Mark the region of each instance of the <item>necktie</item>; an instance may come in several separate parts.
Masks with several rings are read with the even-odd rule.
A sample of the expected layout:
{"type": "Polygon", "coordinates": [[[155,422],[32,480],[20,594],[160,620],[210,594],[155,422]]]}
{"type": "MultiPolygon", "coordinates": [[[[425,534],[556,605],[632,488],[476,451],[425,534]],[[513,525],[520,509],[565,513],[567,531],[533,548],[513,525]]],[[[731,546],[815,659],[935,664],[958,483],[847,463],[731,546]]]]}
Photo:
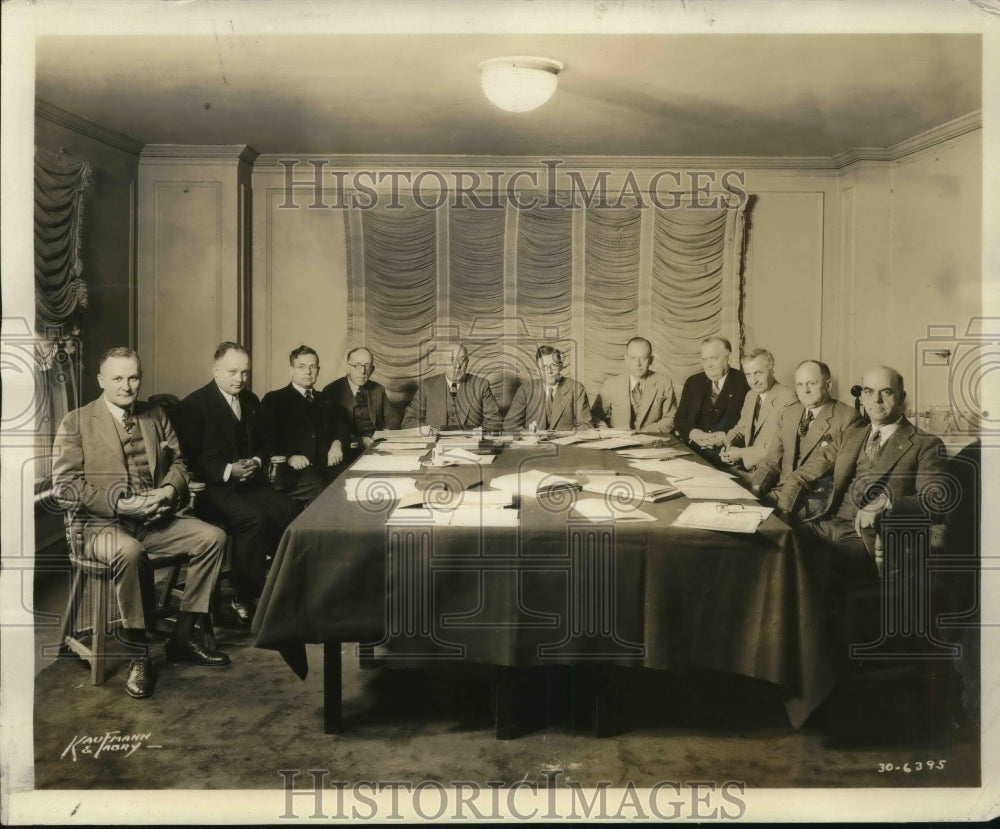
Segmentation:
{"type": "Polygon", "coordinates": [[[241,406],[239,401],[238,396],[234,395],[231,398],[231,406],[237,420],[242,420],[242,415],[241,406]]]}
{"type": "Polygon", "coordinates": [[[450,395],[453,399],[456,397],[458,388],[457,383],[452,382],[450,386],[450,395]]]}
{"type": "Polygon", "coordinates": [[[123,411],[122,422],[123,427],[131,438],[134,426],[134,417],[131,410],[127,409],[123,411]]]}
{"type": "Polygon", "coordinates": [[[554,387],[546,387],[546,397],[544,409],[545,427],[547,429],[551,427],[551,422],[552,418],[551,414],[551,410],[554,393],[554,387]]]}
{"type": "Polygon", "coordinates": [[[750,443],[752,444],[757,434],[758,422],[762,404],[762,396],[758,395],[755,404],[751,424],[750,443]]]}
{"type": "Polygon", "coordinates": [[[314,402],[314,394],[313,389],[309,388],[305,390],[304,395],[306,400],[311,403],[314,402]]]}
{"type": "Polygon", "coordinates": [[[798,433],[800,437],[805,437],[814,418],[813,413],[811,409],[806,409],[800,421],[798,428],[798,433]]]}
{"type": "Polygon", "coordinates": [[[636,382],[631,393],[631,399],[632,407],[630,422],[630,428],[634,428],[637,424],[638,414],[642,394],[641,383],[636,382]]]}
{"type": "Polygon", "coordinates": [[[719,395],[721,389],[719,380],[713,380],[712,384],[711,399],[713,404],[716,402],[719,395]]]}
{"type": "Polygon", "coordinates": [[[865,453],[869,462],[872,463],[879,453],[881,448],[879,429],[873,427],[871,434],[865,447],[865,453]]]}

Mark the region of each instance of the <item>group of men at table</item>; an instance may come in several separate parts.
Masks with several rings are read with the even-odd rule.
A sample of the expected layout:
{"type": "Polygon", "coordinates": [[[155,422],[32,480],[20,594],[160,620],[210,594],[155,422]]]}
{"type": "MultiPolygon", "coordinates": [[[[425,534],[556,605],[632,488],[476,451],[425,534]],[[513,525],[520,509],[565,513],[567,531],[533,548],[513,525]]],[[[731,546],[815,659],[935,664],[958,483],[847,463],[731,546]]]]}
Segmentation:
{"type": "Polygon", "coordinates": [[[461,342],[448,347],[446,370],[421,382],[400,420],[382,385],[371,379],[376,366],[372,349],[361,346],[346,353],[346,374],[318,391],[319,357],[314,349],[301,345],[289,354],[290,383],[259,398],[249,390],[250,354],[240,343],[222,342],[214,354],[213,379],[183,399],[171,414],[139,400],[142,372],[139,354],[128,348],[112,348],[101,357],[98,376],[102,397],[65,416],[55,439],[53,473],[56,496],[84,522],[84,554],[111,567],[125,638],[137,655],[130,661],[125,691],[134,698],[148,698],[155,687],[143,595],[151,576],[149,557],[187,552],[188,563],[180,614],[164,650],[168,660],[206,666],[228,665],[228,654],[206,646],[195,633],[195,621],[209,611],[228,540],[232,539],[232,611],[238,624],[248,625],[265,582],[268,564],[288,523],[373,442],[376,431],[405,428],[563,431],[605,427],[674,435],[712,463],[740,476],[757,496],[776,505],[779,516],[834,553],[844,579],[878,577],[872,542],[885,514],[917,513],[926,508],[922,495],[939,484],[946,467],[940,439],[917,430],[906,418],[903,379],[896,370],[878,365],[864,374],[860,399],[868,419],[831,396],[832,377],[826,363],[806,359],[795,369],[795,392],[775,381],[773,355],[759,348],[742,357],[742,372],[730,366],[731,346],[723,337],[709,337],[700,345],[703,370],[687,377],[678,402],[670,378],[652,370],[653,350],[649,340],[635,336],[626,344],[623,373],[608,377],[592,407],[582,383],[563,375],[565,361],[559,349],[545,344],[536,349],[537,377],[519,386],[504,418],[487,379],[468,372],[469,352],[461,342]],[[281,488],[268,479],[267,466],[274,457],[285,457],[287,468],[281,488]],[[193,479],[205,485],[195,511],[191,511],[188,485],[193,479]]]}

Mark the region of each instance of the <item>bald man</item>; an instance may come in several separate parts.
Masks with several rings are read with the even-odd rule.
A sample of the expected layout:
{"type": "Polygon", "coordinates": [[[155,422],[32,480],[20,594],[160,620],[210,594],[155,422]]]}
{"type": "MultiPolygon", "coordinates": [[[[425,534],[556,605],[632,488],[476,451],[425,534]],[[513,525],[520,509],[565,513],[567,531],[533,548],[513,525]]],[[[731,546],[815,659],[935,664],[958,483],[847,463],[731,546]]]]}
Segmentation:
{"type": "Polygon", "coordinates": [[[443,349],[449,362],[446,371],[421,381],[403,417],[402,428],[407,429],[419,426],[437,430],[446,429],[469,429],[480,427],[489,430],[499,430],[502,424],[499,408],[488,381],[467,371],[469,359],[468,351],[464,344],[456,344],[443,349]]]}
{"type": "Polygon", "coordinates": [[[673,429],[677,404],[672,382],[669,377],[652,371],[653,355],[651,342],[643,337],[634,337],[627,342],[624,356],[625,372],[606,379],[592,409],[594,425],[598,427],[607,426],[614,428],[669,434],[673,429]]]}

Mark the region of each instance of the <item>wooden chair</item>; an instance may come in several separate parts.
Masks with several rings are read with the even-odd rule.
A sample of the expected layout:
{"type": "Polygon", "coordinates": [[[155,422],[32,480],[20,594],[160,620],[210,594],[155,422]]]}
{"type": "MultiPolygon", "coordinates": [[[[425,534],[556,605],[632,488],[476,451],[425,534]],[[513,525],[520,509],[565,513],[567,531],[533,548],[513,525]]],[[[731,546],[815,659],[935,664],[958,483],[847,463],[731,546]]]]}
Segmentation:
{"type": "MultiPolygon", "coordinates": [[[[92,685],[101,685],[105,680],[109,661],[118,658],[133,658],[136,652],[123,644],[120,649],[112,651],[113,643],[122,641],[113,635],[122,628],[113,586],[113,569],[105,563],[86,558],[84,554],[85,522],[78,517],[76,509],[70,508],[64,514],[64,523],[73,578],[62,623],[61,644],[62,651],[75,653],[90,665],[92,685]]],[[[187,555],[180,553],[176,555],[158,557],[150,561],[153,571],[167,569],[167,574],[152,607],[147,609],[147,621],[155,622],[175,614],[180,608],[174,601],[187,555]]]]}

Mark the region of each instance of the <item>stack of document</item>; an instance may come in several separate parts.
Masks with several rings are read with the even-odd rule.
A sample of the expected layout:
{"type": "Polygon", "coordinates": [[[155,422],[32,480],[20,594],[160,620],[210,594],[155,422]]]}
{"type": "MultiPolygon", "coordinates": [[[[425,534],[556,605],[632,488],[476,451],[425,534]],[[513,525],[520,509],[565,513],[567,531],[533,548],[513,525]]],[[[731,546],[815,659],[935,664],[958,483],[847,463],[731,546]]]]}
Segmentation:
{"type": "Polygon", "coordinates": [[[383,440],[392,442],[401,441],[430,441],[434,439],[434,431],[430,427],[413,427],[413,428],[393,430],[384,430],[376,431],[372,437],[376,440],[383,440]]]}
{"type": "Polygon", "coordinates": [[[580,490],[581,486],[579,482],[573,479],[556,474],[537,470],[528,470],[518,473],[514,473],[493,478],[490,484],[493,488],[512,495],[533,497],[537,497],[540,492],[561,488],[569,488],[575,490],[580,490]]]}
{"type": "Polygon", "coordinates": [[[463,447],[452,445],[446,445],[442,446],[439,442],[442,451],[441,454],[446,464],[484,465],[493,463],[496,456],[491,454],[481,455],[474,453],[463,447]]]}
{"type": "Polygon", "coordinates": [[[602,495],[613,500],[630,501],[643,501],[655,503],[682,496],[682,491],[669,483],[657,484],[645,481],[635,475],[610,473],[586,476],[582,485],[583,491],[602,495]]]}
{"type": "Polygon", "coordinates": [[[387,520],[388,524],[397,525],[470,526],[518,526],[518,511],[512,508],[512,498],[509,494],[498,491],[465,490],[451,493],[436,491],[420,498],[412,497],[402,500],[387,520]]]}
{"type": "Polygon", "coordinates": [[[381,453],[371,453],[360,456],[351,468],[351,472],[415,472],[421,469],[420,455],[416,453],[403,453],[399,454],[381,453]]]}
{"type": "Polygon", "coordinates": [[[744,533],[754,533],[761,522],[769,516],[773,510],[766,507],[737,505],[715,502],[699,502],[690,504],[674,522],[674,526],[744,533]]]}
{"type": "Polygon", "coordinates": [[[734,476],[706,465],[680,458],[671,458],[662,460],[632,460],[629,466],[646,471],[660,473],[692,500],[707,500],[724,501],[748,499],[756,500],[752,493],[747,490],[734,480],[734,476]]]}
{"type": "Polygon", "coordinates": [[[645,521],[656,521],[655,517],[632,507],[611,503],[604,499],[581,499],[576,502],[573,508],[576,513],[592,521],[599,522],[609,521],[620,522],[645,521]]]}
{"type": "Polygon", "coordinates": [[[689,454],[688,450],[681,448],[663,447],[663,448],[641,447],[643,448],[631,448],[623,449],[619,452],[622,456],[633,459],[650,460],[661,460],[685,455],[689,454]]]}

